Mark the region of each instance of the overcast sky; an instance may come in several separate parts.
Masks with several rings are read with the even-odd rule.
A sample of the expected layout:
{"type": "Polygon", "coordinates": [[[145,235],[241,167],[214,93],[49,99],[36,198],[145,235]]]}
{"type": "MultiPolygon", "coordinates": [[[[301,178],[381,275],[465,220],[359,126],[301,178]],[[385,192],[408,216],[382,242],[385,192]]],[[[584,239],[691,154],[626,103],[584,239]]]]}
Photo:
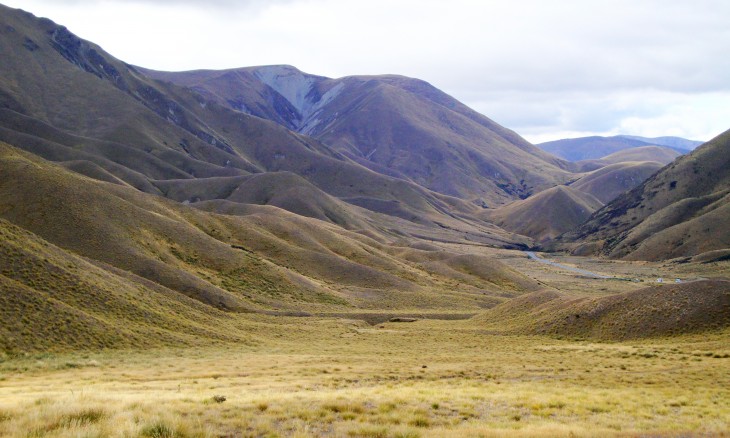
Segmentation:
{"type": "Polygon", "coordinates": [[[396,73],[423,79],[533,142],[586,135],[630,134],[648,136],[674,135],[706,141],[730,127],[730,1],[724,0],[606,0],[506,0],[502,1],[360,0],[0,0],[4,4],[48,17],[128,63],[161,70],[217,69],[270,64],[291,64],[309,73],[332,77],[360,74],[396,73]]]}

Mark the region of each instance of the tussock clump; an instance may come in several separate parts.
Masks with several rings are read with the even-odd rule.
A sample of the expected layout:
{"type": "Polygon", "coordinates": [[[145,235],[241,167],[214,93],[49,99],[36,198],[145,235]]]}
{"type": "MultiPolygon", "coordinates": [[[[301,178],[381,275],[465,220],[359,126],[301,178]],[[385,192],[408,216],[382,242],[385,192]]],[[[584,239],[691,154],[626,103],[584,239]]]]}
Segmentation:
{"type": "Polygon", "coordinates": [[[156,422],[154,423],[143,427],[140,433],[141,436],[149,438],[181,438],[186,435],[182,433],[164,422],[156,422]]]}
{"type": "Polygon", "coordinates": [[[64,415],[62,421],[66,427],[77,426],[84,426],[94,424],[99,422],[107,416],[107,412],[105,410],[97,408],[89,408],[64,415]]]}

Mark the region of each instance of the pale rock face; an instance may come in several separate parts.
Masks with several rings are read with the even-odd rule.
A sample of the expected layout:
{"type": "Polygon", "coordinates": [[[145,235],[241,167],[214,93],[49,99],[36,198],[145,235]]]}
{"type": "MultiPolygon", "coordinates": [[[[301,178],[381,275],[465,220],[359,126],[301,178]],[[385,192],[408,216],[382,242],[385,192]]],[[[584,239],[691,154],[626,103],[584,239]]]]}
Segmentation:
{"type": "Polygon", "coordinates": [[[306,76],[297,70],[286,66],[271,66],[262,68],[256,71],[255,75],[263,82],[271,87],[292,104],[301,114],[303,109],[308,106],[307,96],[315,82],[315,78],[306,76]]]}
{"type": "Polygon", "coordinates": [[[341,91],[345,84],[339,83],[328,90],[319,99],[312,91],[319,80],[317,77],[306,75],[293,67],[283,66],[271,66],[258,69],[255,73],[256,77],[274,90],[287,100],[298,112],[299,117],[296,127],[298,131],[306,134],[311,132],[320,122],[317,116],[323,107],[332,101],[341,91]]]}

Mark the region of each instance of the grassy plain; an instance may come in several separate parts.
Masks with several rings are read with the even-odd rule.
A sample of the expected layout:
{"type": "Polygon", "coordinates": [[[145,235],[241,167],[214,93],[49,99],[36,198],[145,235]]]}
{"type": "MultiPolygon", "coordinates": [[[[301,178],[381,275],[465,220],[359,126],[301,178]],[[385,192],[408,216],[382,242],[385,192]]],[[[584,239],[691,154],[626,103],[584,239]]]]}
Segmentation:
{"type": "Polygon", "coordinates": [[[602,343],[489,333],[470,321],[425,320],[412,323],[385,323],[374,327],[350,319],[269,318],[258,321],[272,338],[249,347],[223,345],[200,349],[33,356],[5,360],[0,366],[0,436],[361,436],[365,437],[428,436],[496,436],[509,435],[580,436],[645,434],[675,436],[686,433],[724,435],[730,426],[730,331],[657,340],[622,343],[602,343]],[[214,402],[215,395],[227,398],[223,403],[214,402]]]}

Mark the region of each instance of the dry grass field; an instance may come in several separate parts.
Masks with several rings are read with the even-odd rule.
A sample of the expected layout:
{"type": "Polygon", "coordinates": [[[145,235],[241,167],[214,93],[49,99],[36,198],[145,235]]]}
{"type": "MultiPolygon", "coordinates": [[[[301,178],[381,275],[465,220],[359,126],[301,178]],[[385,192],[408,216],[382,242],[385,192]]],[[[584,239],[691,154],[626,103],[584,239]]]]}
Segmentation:
{"type": "Polygon", "coordinates": [[[202,349],[31,356],[4,360],[0,366],[0,436],[137,436],[160,437],[212,436],[342,436],[365,437],[466,436],[633,436],[637,435],[666,436],[692,435],[723,436],[730,426],[730,330],[704,335],[624,343],[599,343],[538,337],[507,336],[481,329],[471,321],[420,321],[412,323],[386,323],[374,326],[346,319],[258,319],[260,343],[253,346],[220,345],[202,349]]]}
{"type": "MultiPolygon", "coordinates": [[[[245,344],[221,340],[204,347],[145,349],[5,356],[0,363],[0,436],[144,436],[148,437],[299,436],[402,437],[457,436],[728,436],[730,421],[730,328],[686,335],[615,342],[581,338],[514,335],[508,321],[500,327],[483,319],[489,312],[468,320],[421,319],[415,322],[367,324],[360,315],[298,318],[239,314],[240,326],[246,326],[250,340],[245,344]]],[[[726,276],[728,262],[703,265],[609,262],[576,257],[560,258],[561,262],[612,274],[628,273],[646,280],[643,284],[614,280],[589,280],[528,260],[519,252],[496,250],[489,255],[542,281],[547,289],[561,288],[574,296],[597,297],[644,288],[655,273],[700,277],[703,269],[726,276]]]]}

